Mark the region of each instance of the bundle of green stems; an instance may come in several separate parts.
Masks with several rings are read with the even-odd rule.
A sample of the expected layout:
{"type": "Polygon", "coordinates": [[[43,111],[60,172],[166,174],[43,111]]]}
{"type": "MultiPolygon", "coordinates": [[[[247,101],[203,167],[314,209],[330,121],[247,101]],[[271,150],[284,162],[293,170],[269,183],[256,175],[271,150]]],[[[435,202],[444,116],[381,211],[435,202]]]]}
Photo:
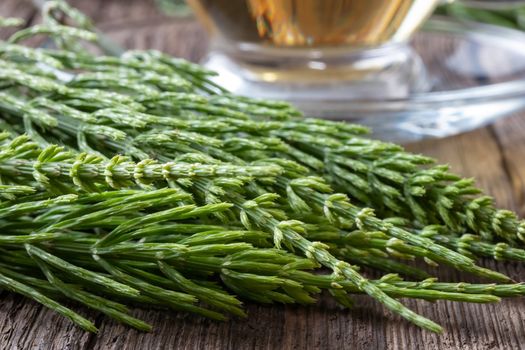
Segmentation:
{"type": "MultiPolygon", "coordinates": [[[[425,156],[408,153],[400,146],[366,138],[367,129],[357,125],[302,117],[300,112],[286,102],[249,99],[229,94],[211,80],[213,73],[195,64],[154,51],[129,51],[118,57],[93,54],[78,43],[82,40],[98,43],[90,21],[61,1],[46,3],[42,24],[20,30],[0,45],[0,137],[0,287],[27,296],[60,313],[88,331],[96,331],[94,324],[63,304],[63,300],[73,300],[143,331],[151,327],[128,314],[128,306],[171,308],[221,320],[229,316],[244,316],[242,301],[313,304],[320,292],[329,292],[342,306],[352,307],[352,294],[366,294],[423,329],[439,332],[442,327],[405,307],[398,298],[411,298],[487,303],[506,297],[525,295],[525,286],[499,272],[477,265],[478,256],[501,260],[525,260],[525,224],[512,212],[494,207],[493,200],[475,187],[473,179],[464,179],[425,156]],[[437,281],[430,273],[443,264],[493,283],[475,284],[437,281]],[[55,39],[57,49],[24,47],[24,39],[43,34],[55,39]],[[61,26],[55,17],[64,14],[76,22],[78,27],[61,26]],[[362,272],[375,270],[388,273],[379,279],[368,279],[362,272]],[[423,261],[415,265],[406,261],[423,261]]],[[[19,25],[17,19],[2,19],[0,25],[19,25]]]]}

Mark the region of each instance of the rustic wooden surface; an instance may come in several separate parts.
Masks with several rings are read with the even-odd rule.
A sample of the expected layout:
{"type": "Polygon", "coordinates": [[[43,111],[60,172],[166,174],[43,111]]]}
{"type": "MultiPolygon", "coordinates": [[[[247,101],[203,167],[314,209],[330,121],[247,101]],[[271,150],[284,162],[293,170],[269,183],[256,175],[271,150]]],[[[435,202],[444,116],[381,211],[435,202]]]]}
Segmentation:
{"type": "MultiPolygon", "coordinates": [[[[358,305],[352,310],[342,311],[329,299],[322,299],[316,306],[308,307],[247,305],[249,316],[246,320],[236,319],[221,324],[190,315],[136,309],[134,315],[154,324],[153,333],[143,333],[130,329],[88,310],[77,307],[84,315],[96,321],[101,333],[94,335],[85,333],[65,319],[33,302],[3,291],[0,295],[0,349],[236,349],[487,349],[520,349],[525,341],[525,330],[523,318],[525,299],[506,300],[495,305],[471,305],[447,302],[430,303],[415,301],[406,301],[410,307],[443,325],[447,331],[440,336],[423,331],[394,316],[366,297],[358,297],[358,305]]],[[[497,204],[517,211],[525,216],[525,159],[525,114],[521,114],[476,131],[440,140],[427,141],[407,146],[410,150],[436,157],[441,163],[449,163],[455,171],[463,175],[476,177],[479,185],[496,198],[497,204]]],[[[205,53],[207,43],[205,34],[192,19],[173,19],[160,14],[151,0],[74,0],[74,4],[94,18],[98,26],[118,43],[128,48],[154,48],[196,61],[205,53]]],[[[0,0],[0,16],[24,17],[30,23],[38,20],[38,16],[29,3],[21,0],[0,0]]],[[[525,281],[525,271],[522,264],[486,262],[487,266],[494,267],[518,280],[525,281]]],[[[455,280],[466,277],[445,270],[440,276],[444,279],[455,280]]],[[[5,37],[8,32],[2,31],[0,37],[5,37]]]]}

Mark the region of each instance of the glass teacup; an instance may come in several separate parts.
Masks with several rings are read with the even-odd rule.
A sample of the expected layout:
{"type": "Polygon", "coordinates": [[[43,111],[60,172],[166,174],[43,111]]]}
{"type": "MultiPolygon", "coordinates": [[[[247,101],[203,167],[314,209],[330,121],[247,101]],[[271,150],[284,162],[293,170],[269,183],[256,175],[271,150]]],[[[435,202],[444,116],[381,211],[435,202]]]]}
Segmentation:
{"type": "Polygon", "coordinates": [[[218,82],[230,91],[247,96],[284,99],[292,101],[311,100],[327,101],[331,99],[348,100],[374,97],[385,98],[403,98],[414,92],[425,91],[428,87],[425,70],[418,57],[406,43],[412,35],[432,12],[441,0],[188,0],[200,20],[208,30],[212,38],[210,50],[203,64],[219,73],[218,82]]]}

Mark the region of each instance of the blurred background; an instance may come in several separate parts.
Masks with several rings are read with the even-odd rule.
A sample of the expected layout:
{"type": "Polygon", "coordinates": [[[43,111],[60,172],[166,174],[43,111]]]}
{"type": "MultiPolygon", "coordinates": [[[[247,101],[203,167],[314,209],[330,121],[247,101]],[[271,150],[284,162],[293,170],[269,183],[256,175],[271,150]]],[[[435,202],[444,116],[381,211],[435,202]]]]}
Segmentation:
{"type": "MultiPolygon", "coordinates": [[[[208,37],[201,25],[195,21],[194,14],[184,0],[69,0],[68,2],[93,18],[98,28],[125,48],[147,49],[153,47],[174,55],[197,61],[206,53],[206,44],[195,45],[194,42],[207,43],[208,37]],[[129,36],[129,29],[133,29],[133,37],[129,36]]],[[[457,2],[441,6],[436,10],[437,14],[498,25],[515,29],[525,30],[525,1],[495,1],[479,0],[457,2]]],[[[41,0],[21,0],[17,1],[0,1],[0,13],[27,19],[31,22],[38,21],[38,11],[33,4],[40,4],[41,0]]],[[[4,39],[12,30],[2,29],[1,35],[4,39]]]]}
{"type": "MultiPolygon", "coordinates": [[[[245,64],[260,59],[259,51],[247,58],[233,59],[225,63],[223,58],[230,59],[229,55],[206,61],[213,70],[220,71],[223,66],[229,75],[218,83],[237,93],[251,92],[252,96],[285,99],[290,100],[309,115],[351,120],[371,126],[376,132],[377,137],[399,142],[415,141],[428,137],[442,137],[476,128],[525,107],[525,46],[520,45],[525,39],[525,1],[464,1],[443,2],[434,13],[445,21],[435,20],[427,22],[423,30],[416,34],[404,55],[397,61],[379,63],[386,67],[395,67],[386,73],[379,68],[368,85],[364,84],[362,90],[354,90],[355,72],[351,67],[370,63],[370,60],[358,61],[346,66],[339,65],[347,56],[336,57],[335,69],[318,69],[317,65],[330,67],[329,61],[285,57],[284,62],[272,62],[272,55],[262,64],[245,64]],[[301,87],[309,85],[303,81],[310,73],[313,82],[325,81],[324,85],[305,90],[302,95],[294,96],[301,87]],[[276,78],[296,80],[280,89],[276,78]],[[250,78],[264,80],[262,84],[250,85],[250,78]],[[486,23],[490,25],[489,30],[475,23],[486,23]],[[250,76],[242,78],[245,66],[250,76]],[[470,88],[485,87],[481,92],[470,88]],[[279,69],[272,70],[272,64],[279,69]]],[[[233,2],[194,0],[192,4],[203,4],[199,23],[190,7],[182,0],[69,0],[70,4],[78,8],[92,18],[97,28],[117,46],[127,49],[155,49],[200,63],[217,40],[212,41],[202,24],[219,20],[210,15],[209,22],[202,15],[211,5],[236,7],[239,0],[233,2]]],[[[38,9],[32,4],[41,5],[43,0],[0,1],[0,13],[24,18],[31,24],[39,21],[38,9]]],[[[421,11],[417,4],[431,8],[435,2],[400,1],[390,2],[376,0],[368,4],[377,4],[376,13],[386,13],[380,6],[391,8],[412,4],[414,12],[421,11]]],[[[278,2],[246,0],[250,4],[265,4],[265,11],[271,15],[278,2]]],[[[246,34],[241,24],[236,27],[234,17],[231,27],[238,37],[246,34]]],[[[367,16],[358,14],[350,19],[355,22],[362,22],[367,16]]],[[[318,19],[305,26],[322,25],[322,19],[318,19]]],[[[278,56],[287,48],[276,44],[278,56]]],[[[5,38],[12,30],[3,30],[0,35],[5,38]]],[[[31,45],[46,45],[41,42],[32,42],[31,45]]],[[[356,6],[360,1],[355,1],[347,6],[356,6]]],[[[379,21],[372,29],[383,26],[379,21]]],[[[367,69],[356,74],[369,74],[367,69]]],[[[266,29],[257,27],[259,34],[266,29]]],[[[304,7],[307,2],[296,2],[304,7]]],[[[387,53],[384,57],[395,56],[387,53]]]]}

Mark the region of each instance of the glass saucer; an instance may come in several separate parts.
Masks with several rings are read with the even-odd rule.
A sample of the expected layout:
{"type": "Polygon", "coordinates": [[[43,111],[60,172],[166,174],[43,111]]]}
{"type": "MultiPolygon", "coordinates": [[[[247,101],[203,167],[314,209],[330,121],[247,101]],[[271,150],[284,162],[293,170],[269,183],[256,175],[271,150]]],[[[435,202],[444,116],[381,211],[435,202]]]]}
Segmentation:
{"type": "MultiPolygon", "coordinates": [[[[368,125],[374,130],[374,137],[397,142],[409,142],[431,137],[444,137],[476,128],[521,109],[525,108],[525,33],[510,29],[471,22],[462,22],[442,17],[433,17],[411,41],[410,46],[420,59],[422,78],[427,86],[423,89],[417,89],[402,97],[384,99],[371,97],[356,96],[352,98],[343,94],[325,94],[321,96],[277,95],[276,98],[290,100],[308,116],[350,121],[368,125]]],[[[235,92],[241,94],[250,93],[250,89],[243,89],[235,92]]]]}

